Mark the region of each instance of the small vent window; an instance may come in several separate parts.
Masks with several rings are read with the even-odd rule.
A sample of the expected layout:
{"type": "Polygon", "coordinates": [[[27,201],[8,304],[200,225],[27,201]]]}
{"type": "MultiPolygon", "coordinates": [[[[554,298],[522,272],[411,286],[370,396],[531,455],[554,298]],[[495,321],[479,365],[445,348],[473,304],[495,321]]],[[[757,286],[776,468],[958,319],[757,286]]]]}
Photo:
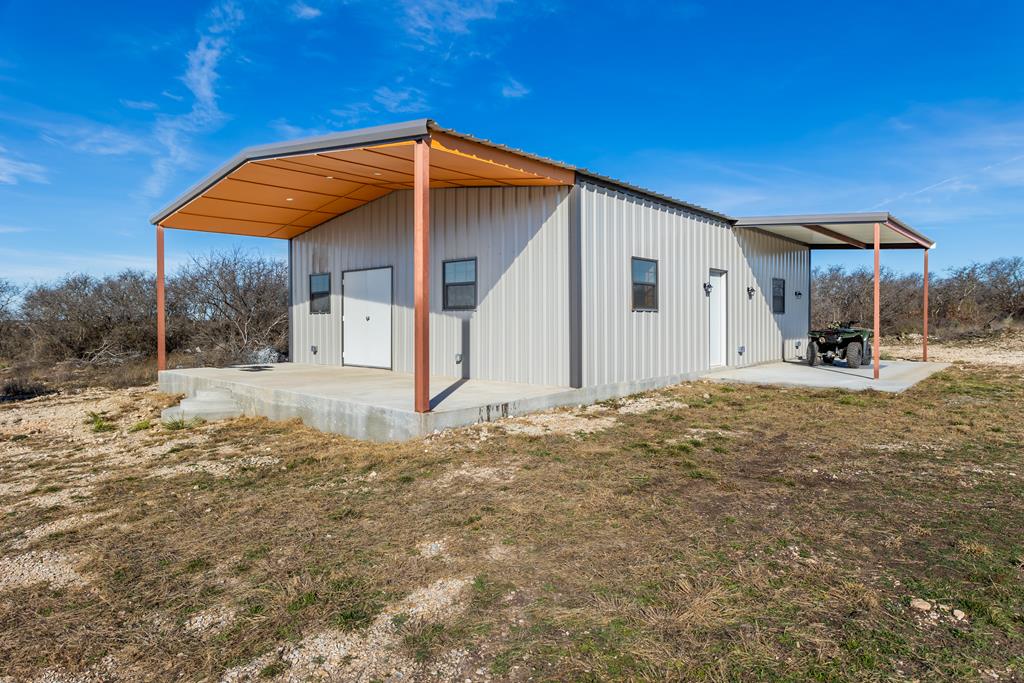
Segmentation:
{"type": "Polygon", "coordinates": [[[330,314],[330,273],[310,274],[310,313],[315,314],[330,314]]]}
{"type": "Polygon", "coordinates": [[[634,257],[631,262],[632,276],[632,307],[634,311],[658,311],[658,263],[654,260],[634,257]]]}
{"type": "Polygon", "coordinates": [[[776,314],[785,314],[785,280],[780,278],[772,278],[772,311],[776,314]]]}
{"type": "Polygon", "coordinates": [[[448,310],[475,310],[477,303],[477,263],[475,258],[459,260],[447,261],[443,264],[443,309],[448,310]]]}

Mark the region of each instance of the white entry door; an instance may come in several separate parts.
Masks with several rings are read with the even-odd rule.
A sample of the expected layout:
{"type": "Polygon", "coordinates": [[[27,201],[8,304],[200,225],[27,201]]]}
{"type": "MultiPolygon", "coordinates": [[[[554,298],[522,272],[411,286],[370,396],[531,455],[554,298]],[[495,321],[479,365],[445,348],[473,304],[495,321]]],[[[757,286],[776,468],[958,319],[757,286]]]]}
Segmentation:
{"type": "Polygon", "coordinates": [[[711,287],[707,297],[709,308],[709,355],[711,367],[724,366],[727,362],[727,275],[725,271],[712,270],[709,274],[709,280],[711,287]]]}
{"type": "Polygon", "coordinates": [[[343,272],[342,278],[343,298],[343,364],[348,365],[391,369],[392,365],[392,268],[381,268],[343,272]]]}

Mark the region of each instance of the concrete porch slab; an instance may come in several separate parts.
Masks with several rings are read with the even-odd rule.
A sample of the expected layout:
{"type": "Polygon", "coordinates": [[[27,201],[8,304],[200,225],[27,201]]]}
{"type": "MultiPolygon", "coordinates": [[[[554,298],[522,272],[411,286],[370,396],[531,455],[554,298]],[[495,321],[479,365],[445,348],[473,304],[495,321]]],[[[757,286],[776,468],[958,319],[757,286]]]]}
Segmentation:
{"type": "Polygon", "coordinates": [[[833,365],[824,365],[812,367],[801,361],[786,361],[741,368],[729,368],[708,373],[705,378],[713,381],[801,387],[836,388],[854,391],[872,390],[897,393],[906,390],[935,373],[949,367],[949,363],[920,362],[896,360],[881,361],[879,380],[873,380],[873,367],[867,366],[856,369],[847,368],[842,360],[833,365]]]}
{"type": "Polygon", "coordinates": [[[413,375],[377,369],[289,363],[280,364],[167,370],[159,373],[159,384],[162,391],[194,397],[199,390],[222,389],[228,391],[247,415],[260,415],[277,420],[300,418],[307,424],[320,430],[378,441],[406,440],[449,428],[583,402],[585,397],[580,390],[563,387],[438,377],[431,377],[432,413],[420,414],[413,411],[413,375]]]}

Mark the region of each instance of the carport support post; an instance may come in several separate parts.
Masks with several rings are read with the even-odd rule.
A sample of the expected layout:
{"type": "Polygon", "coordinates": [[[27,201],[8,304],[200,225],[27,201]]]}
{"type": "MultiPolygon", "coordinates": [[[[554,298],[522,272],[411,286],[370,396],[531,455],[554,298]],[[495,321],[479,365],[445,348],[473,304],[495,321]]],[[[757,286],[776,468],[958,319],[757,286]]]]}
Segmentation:
{"type": "Polygon", "coordinates": [[[928,358],[928,334],[929,312],[929,251],[926,247],[924,251],[923,276],[923,361],[927,362],[928,358]]]}
{"type": "Polygon", "coordinates": [[[877,380],[880,375],[880,223],[874,223],[874,271],[873,304],[873,341],[872,345],[873,363],[873,377],[877,380]]]}
{"type": "Polygon", "coordinates": [[[419,413],[430,412],[429,378],[429,291],[430,287],[429,268],[429,161],[430,139],[416,140],[414,151],[414,275],[413,279],[414,293],[414,410],[419,413]]]}
{"type": "Polygon", "coordinates": [[[164,228],[157,224],[156,229],[156,296],[157,338],[157,365],[158,371],[166,370],[166,322],[164,256],[164,228]]]}

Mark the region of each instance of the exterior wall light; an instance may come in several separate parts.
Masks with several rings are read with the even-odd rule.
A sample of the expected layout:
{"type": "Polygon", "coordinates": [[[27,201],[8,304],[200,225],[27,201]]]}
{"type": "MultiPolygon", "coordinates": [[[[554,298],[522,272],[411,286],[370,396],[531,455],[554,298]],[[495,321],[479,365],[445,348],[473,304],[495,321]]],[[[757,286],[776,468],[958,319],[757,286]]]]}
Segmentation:
{"type": "Polygon", "coordinates": [[[706,296],[710,296],[713,287],[711,283],[710,282],[707,282],[703,283],[703,288],[706,296]]]}
{"type": "Polygon", "coordinates": [[[753,298],[756,291],[754,287],[750,286],[749,285],[746,289],[747,294],[749,299],[753,298]]]}
{"type": "Polygon", "coordinates": [[[794,294],[796,299],[800,299],[802,296],[802,292],[800,291],[795,291],[794,294]]]}

